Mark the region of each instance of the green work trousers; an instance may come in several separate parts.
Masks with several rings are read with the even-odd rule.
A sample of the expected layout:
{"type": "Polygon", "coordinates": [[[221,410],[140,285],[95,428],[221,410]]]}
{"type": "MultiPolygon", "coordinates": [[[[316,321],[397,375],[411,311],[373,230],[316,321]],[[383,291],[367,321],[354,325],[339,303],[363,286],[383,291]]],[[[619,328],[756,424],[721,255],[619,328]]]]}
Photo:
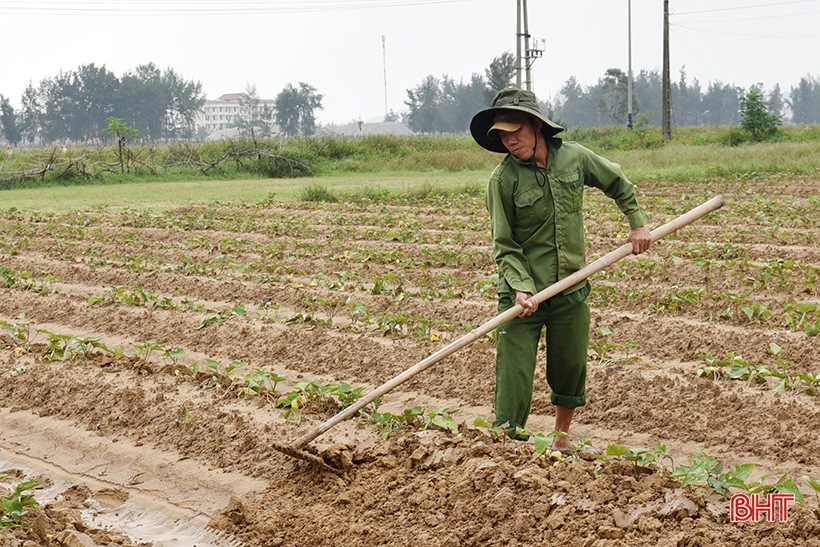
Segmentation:
{"type": "MultiPolygon", "coordinates": [[[[525,427],[531,407],[536,359],[542,328],[546,326],[546,377],[551,390],[551,404],[572,408],[583,406],[586,401],[585,387],[587,368],[587,353],[589,340],[590,314],[587,298],[590,288],[588,282],[584,287],[567,295],[559,294],[541,303],[535,313],[525,318],[517,317],[497,329],[496,381],[494,398],[495,414],[494,426],[525,427]]],[[[514,306],[512,293],[499,293],[499,314],[514,306]]]]}

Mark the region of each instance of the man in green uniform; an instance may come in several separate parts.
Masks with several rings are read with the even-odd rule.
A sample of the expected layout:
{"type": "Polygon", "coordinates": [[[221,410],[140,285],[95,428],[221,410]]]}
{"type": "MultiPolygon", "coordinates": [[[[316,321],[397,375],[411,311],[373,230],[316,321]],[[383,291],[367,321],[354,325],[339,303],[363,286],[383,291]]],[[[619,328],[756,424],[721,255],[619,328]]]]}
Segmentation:
{"type": "MultiPolygon", "coordinates": [[[[563,128],[542,115],[533,92],[508,88],[497,94],[490,108],[478,112],[472,119],[470,131],[477,143],[488,150],[507,154],[490,176],[486,192],[486,203],[491,219],[491,233],[494,257],[499,269],[499,314],[519,303],[524,309],[520,315],[498,329],[495,397],[495,425],[509,427],[513,436],[516,427],[525,427],[530,410],[537,350],[542,328],[546,326],[546,373],[556,411],[555,430],[568,433],[575,409],[586,402],[587,351],[589,339],[590,315],[586,299],[590,291],[589,283],[585,280],[540,304],[534,300],[534,294],[585,266],[585,244],[582,206],[585,185],[598,188],[615,201],[629,223],[633,253],[638,254],[647,250],[651,242],[647,213],[637,204],[635,188],[618,166],[584,147],[555,137],[563,128]]],[[[565,453],[572,449],[569,436],[558,436],[552,447],[565,453]]]]}

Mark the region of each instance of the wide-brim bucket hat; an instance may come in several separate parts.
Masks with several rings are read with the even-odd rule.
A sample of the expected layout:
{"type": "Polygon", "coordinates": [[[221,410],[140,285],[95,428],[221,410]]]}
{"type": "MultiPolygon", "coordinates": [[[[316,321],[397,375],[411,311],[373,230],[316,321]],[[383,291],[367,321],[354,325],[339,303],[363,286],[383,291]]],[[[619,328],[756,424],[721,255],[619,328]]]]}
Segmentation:
{"type": "MultiPolygon", "coordinates": [[[[504,122],[500,120],[496,125],[496,115],[507,111],[511,113],[520,112],[534,116],[543,122],[542,133],[546,139],[564,130],[565,129],[542,114],[535,95],[533,92],[516,88],[508,88],[498,92],[494,98],[491,107],[478,112],[472,119],[470,126],[471,133],[475,141],[484,148],[494,152],[507,153],[508,151],[496,134],[496,129],[505,128],[504,122]]],[[[513,126],[505,126],[509,128],[513,126]]]]}

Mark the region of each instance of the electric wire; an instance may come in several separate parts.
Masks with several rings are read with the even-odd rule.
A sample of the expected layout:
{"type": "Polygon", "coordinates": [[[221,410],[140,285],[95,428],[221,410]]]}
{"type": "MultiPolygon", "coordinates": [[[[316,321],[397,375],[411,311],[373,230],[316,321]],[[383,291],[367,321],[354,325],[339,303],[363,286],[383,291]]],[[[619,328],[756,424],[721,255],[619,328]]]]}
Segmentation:
{"type": "Polygon", "coordinates": [[[791,1],[772,3],[751,5],[749,6],[741,6],[725,8],[717,8],[713,9],[684,12],[678,12],[670,13],[670,17],[704,13],[708,13],[726,11],[733,11],[751,9],[765,7],[780,7],[784,5],[814,2],[820,1],[820,0],[789,0],[791,1]]]}
{"type": "Polygon", "coordinates": [[[748,21],[765,20],[794,17],[798,17],[820,13],[820,11],[812,11],[808,12],[804,12],[788,14],[773,15],[757,17],[713,20],[704,20],[686,21],[686,24],[695,24],[718,23],[730,23],[748,21]]]}
{"type": "Polygon", "coordinates": [[[182,0],[169,1],[155,0],[145,0],[141,2],[124,2],[114,6],[110,2],[78,1],[66,3],[33,0],[33,1],[6,0],[0,2],[0,13],[22,15],[65,15],[74,16],[119,15],[163,16],[186,15],[252,15],[286,13],[310,13],[317,12],[363,10],[377,8],[403,7],[473,2],[477,0],[337,0],[303,1],[243,0],[229,3],[213,0],[186,1],[182,0]]]}
{"type": "Polygon", "coordinates": [[[745,33],[724,31],[700,29],[682,24],[676,22],[674,25],[670,24],[670,26],[703,33],[727,35],[747,37],[783,39],[808,39],[820,37],[820,34],[810,35],[768,35],[752,33],[745,33]]]}

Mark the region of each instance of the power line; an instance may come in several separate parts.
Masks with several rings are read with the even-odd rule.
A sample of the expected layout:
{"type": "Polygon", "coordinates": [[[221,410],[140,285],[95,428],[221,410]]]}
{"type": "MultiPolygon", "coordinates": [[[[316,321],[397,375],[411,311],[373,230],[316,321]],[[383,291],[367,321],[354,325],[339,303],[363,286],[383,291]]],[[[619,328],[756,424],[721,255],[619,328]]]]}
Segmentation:
{"type": "Polygon", "coordinates": [[[720,20],[690,21],[685,22],[688,24],[716,23],[750,21],[761,20],[767,20],[781,18],[795,17],[820,13],[820,11],[813,11],[809,12],[805,12],[789,14],[775,15],[747,18],[726,19],[720,20]]]}
{"type": "Polygon", "coordinates": [[[331,0],[278,1],[274,0],[242,0],[227,4],[222,0],[177,0],[173,1],[149,0],[122,3],[116,6],[111,6],[110,2],[80,1],[64,5],[59,2],[0,0],[0,13],[22,15],[61,15],[78,16],[101,15],[135,15],[158,16],[189,15],[249,15],[283,13],[307,13],[314,12],[362,10],[376,8],[402,7],[473,2],[477,0],[331,0]]]}
{"type": "Polygon", "coordinates": [[[705,10],[682,12],[676,12],[669,15],[672,16],[678,16],[695,14],[716,12],[725,11],[732,11],[774,6],[778,7],[789,4],[794,4],[811,2],[815,2],[819,0],[791,0],[791,1],[745,6],[726,8],[720,8],[705,10]]]}
{"type": "Polygon", "coordinates": [[[784,38],[796,39],[819,38],[820,34],[812,35],[766,35],[750,33],[744,33],[710,30],[700,29],[684,25],[676,22],[673,26],[677,28],[681,28],[698,32],[726,35],[740,36],[745,37],[767,38],[786,39],[784,38]]]}

